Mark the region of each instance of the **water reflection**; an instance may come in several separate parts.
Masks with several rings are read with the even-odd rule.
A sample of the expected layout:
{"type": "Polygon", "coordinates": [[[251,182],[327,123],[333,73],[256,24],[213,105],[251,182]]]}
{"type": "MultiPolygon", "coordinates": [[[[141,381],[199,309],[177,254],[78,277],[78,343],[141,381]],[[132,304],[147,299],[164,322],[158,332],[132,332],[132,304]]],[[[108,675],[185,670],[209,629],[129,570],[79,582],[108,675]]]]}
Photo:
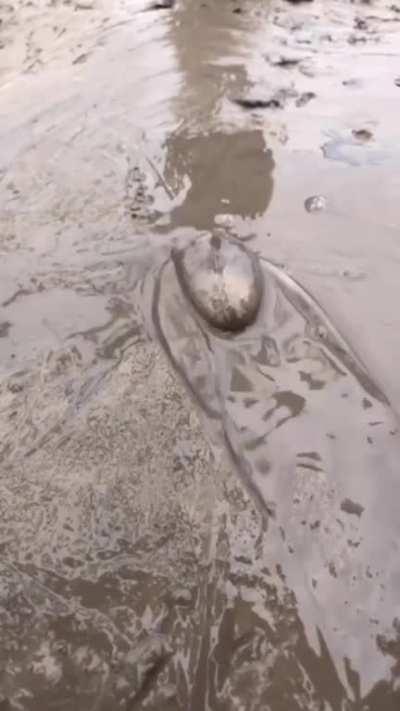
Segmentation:
{"type": "Polygon", "coordinates": [[[237,16],[218,3],[199,3],[190,0],[180,5],[169,26],[169,40],[173,46],[182,81],[179,94],[173,102],[179,125],[178,130],[168,137],[165,144],[166,153],[164,169],[165,182],[178,199],[169,216],[169,227],[191,226],[201,230],[214,228],[216,216],[230,216],[229,226],[234,226],[234,231],[248,234],[255,227],[250,223],[265,214],[272,197],[274,161],[261,129],[239,129],[223,117],[223,103],[230,92],[241,93],[249,83],[245,65],[249,34],[238,23],[237,16]]]}
{"type": "Polygon", "coordinates": [[[165,171],[166,180],[176,193],[183,191],[188,184],[183,202],[173,209],[170,216],[171,226],[191,226],[201,229],[212,229],[215,225],[215,216],[227,214],[245,219],[255,219],[265,212],[271,199],[273,187],[272,175],[274,164],[271,151],[267,149],[262,131],[241,131],[231,134],[216,132],[208,135],[188,136],[177,134],[167,140],[167,151],[165,171]]]}
{"type": "Polygon", "coordinates": [[[175,109],[181,128],[197,132],[222,123],[221,109],[226,95],[233,91],[237,92],[244,89],[249,83],[246,67],[246,61],[254,38],[249,30],[257,31],[258,26],[257,22],[245,27],[231,12],[230,4],[211,0],[200,3],[195,0],[186,0],[178,5],[169,28],[169,39],[175,51],[182,81],[180,91],[174,100],[175,109]]]}

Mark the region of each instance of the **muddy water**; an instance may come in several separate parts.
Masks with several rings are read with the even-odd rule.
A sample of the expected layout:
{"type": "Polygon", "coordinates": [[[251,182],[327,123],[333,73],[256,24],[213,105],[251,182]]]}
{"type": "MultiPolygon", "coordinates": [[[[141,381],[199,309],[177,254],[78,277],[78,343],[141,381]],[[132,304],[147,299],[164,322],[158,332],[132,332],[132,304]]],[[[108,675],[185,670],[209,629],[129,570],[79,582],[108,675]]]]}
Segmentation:
{"type": "Polygon", "coordinates": [[[397,125],[399,8],[382,3],[202,2],[183,0],[174,9],[157,9],[143,2],[0,4],[0,252],[1,581],[0,708],[9,709],[271,709],[393,710],[399,707],[398,433],[399,386],[394,365],[400,350],[398,331],[397,125]],[[266,284],[259,316],[252,327],[232,339],[215,332],[195,312],[179,286],[173,255],[203,232],[215,229],[241,240],[259,256],[266,284]]]}

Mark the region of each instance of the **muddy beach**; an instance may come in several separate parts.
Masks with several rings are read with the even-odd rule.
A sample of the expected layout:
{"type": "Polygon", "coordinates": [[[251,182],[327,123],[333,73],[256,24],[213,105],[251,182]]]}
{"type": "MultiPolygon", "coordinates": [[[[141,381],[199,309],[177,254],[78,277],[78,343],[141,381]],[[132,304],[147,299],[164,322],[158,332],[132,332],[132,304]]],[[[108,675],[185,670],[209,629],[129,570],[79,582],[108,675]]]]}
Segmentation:
{"type": "Polygon", "coordinates": [[[0,5],[0,711],[137,711],[397,711],[400,707],[400,442],[400,383],[395,366],[400,356],[399,193],[400,6],[389,1],[179,0],[175,3],[129,0],[21,0],[0,5]],[[208,289],[229,272],[232,299],[243,289],[251,308],[247,327],[220,331],[219,300],[207,303],[208,289]],[[216,271],[208,281],[207,264],[216,271]]]}

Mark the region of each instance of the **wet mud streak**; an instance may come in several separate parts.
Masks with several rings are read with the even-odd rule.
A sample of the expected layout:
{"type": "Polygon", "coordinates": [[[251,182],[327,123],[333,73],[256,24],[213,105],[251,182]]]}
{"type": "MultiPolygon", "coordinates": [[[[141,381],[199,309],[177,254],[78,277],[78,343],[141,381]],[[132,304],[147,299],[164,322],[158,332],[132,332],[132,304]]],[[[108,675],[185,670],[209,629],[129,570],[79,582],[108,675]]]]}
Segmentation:
{"type": "Polygon", "coordinates": [[[310,644],[317,650],[324,649],[347,699],[352,682],[351,668],[359,677],[361,698],[366,698],[379,683],[395,684],[391,661],[379,650],[376,640],[380,628],[389,638],[399,611],[396,569],[400,522],[393,516],[395,499],[400,493],[400,443],[394,434],[397,424],[385,397],[316,302],[296,282],[265,260],[261,262],[265,285],[262,305],[255,323],[234,337],[209,328],[185,299],[172,261],[164,266],[157,288],[157,318],[164,348],[207,418],[209,408],[220,425],[217,431],[210,422],[210,432],[226,450],[268,528],[269,562],[279,563],[289,588],[293,591],[310,644]],[[365,410],[365,399],[372,405],[365,410]],[[175,316],[179,312],[179,329],[175,316]]]}
{"type": "Polygon", "coordinates": [[[281,289],[294,308],[299,311],[308,322],[311,333],[325,345],[326,349],[330,350],[333,356],[342,361],[346,368],[352,371],[354,375],[360,382],[368,394],[383,403],[389,405],[387,397],[372,379],[364,366],[332,324],[327,329],[326,325],[328,318],[321,308],[313,299],[311,295],[292,278],[286,278],[285,274],[277,271],[273,265],[269,264],[269,269],[279,276],[281,289]]]}
{"type": "Polygon", "coordinates": [[[159,273],[156,277],[154,287],[154,295],[152,305],[152,320],[159,340],[175,370],[179,373],[188,389],[195,401],[206,414],[208,416],[214,419],[219,419],[219,413],[212,409],[206,402],[202,400],[198,391],[193,386],[190,380],[179,366],[170,347],[163,330],[159,314],[160,299],[162,279],[163,272],[166,266],[166,262],[161,268],[159,273]]]}

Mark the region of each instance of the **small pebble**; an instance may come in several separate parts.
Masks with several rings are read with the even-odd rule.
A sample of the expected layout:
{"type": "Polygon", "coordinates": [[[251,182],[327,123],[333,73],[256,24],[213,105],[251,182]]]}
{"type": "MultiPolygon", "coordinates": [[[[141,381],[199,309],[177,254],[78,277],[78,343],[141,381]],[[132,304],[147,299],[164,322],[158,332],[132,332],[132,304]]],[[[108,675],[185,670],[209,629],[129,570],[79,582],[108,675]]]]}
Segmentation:
{"type": "Polygon", "coordinates": [[[315,93],[310,91],[311,92],[306,92],[302,93],[296,101],[296,106],[299,107],[306,105],[310,101],[315,98],[316,98],[316,94],[315,93]]]}
{"type": "Polygon", "coordinates": [[[224,227],[228,229],[232,228],[234,224],[234,219],[232,215],[228,214],[217,214],[214,218],[214,223],[219,227],[224,227]]]}
{"type": "Polygon", "coordinates": [[[284,68],[292,68],[300,63],[301,59],[297,57],[289,57],[281,55],[277,57],[270,57],[268,58],[271,65],[284,68]]]}
{"type": "Polygon", "coordinates": [[[326,209],[327,203],[326,198],[320,195],[311,196],[306,199],[304,203],[305,208],[308,212],[313,213],[320,212],[326,209]]]}
{"type": "Polygon", "coordinates": [[[342,81],[343,86],[350,86],[348,87],[358,88],[362,87],[362,81],[359,79],[355,78],[351,78],[342,81]]]}
{"type": "Polygon", "coordinates": [[[372,132],[368,129],[353,129],[352,132],[353,137],[357,139],[359,141],[365,142],[370,140],[373,136],[372,132]]]}
{"type": "Polygon", "coordinates": [[[173,8],[174,4],[174,0],[157,0],[151,4],[149,8],[151,10],[158,10],[169,9],[173,8]]]}

